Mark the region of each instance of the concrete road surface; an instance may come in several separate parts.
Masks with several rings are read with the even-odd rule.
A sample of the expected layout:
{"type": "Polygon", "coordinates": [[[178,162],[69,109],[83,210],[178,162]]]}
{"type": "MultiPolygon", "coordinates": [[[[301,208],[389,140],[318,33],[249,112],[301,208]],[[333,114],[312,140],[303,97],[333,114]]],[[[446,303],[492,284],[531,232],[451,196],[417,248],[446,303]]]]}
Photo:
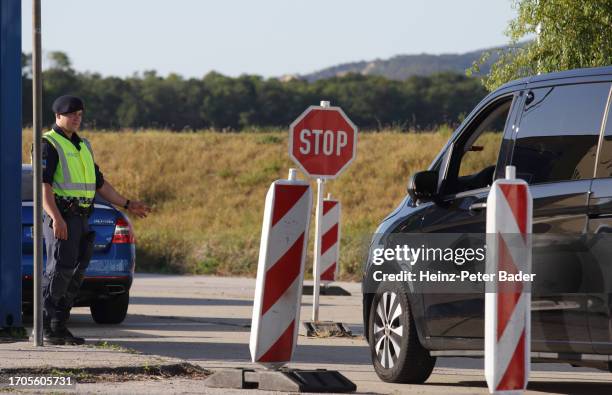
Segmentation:
{"type": "MultiPolygon", "coordinates": [[[[105,341],[152,355],[181,359],[211,369],[235,367],[251,367],[248,346],[254,288],[254,279],[198,276],[174,276],[137,274],[132,290],[129,316],[123,324],[116,326],[95,324],[90,317],[88,308],[75,308],[69,325],[75,334],[85,336],[90,342],[105,341]]],[[[352,338],[308,338],[300,335],[294,361],[290,366],[300,368],[324,368],[338,370],[356,383],[359,392],[386,393],[445,394],[488,394],[484,380],[482,359],[454,358],[440,358],[430,379],[423,385],[400,385],[384,383],[378,379],[371,365],[368,346],[362,335],[360,285],[356,283],[340,283],[342,287],[352,293],[352,296],[321,296],[320,319],[339,321],[347,324],[357,336],[352,338]]],[[[575,368],[560,364],[534,364],[528,394],[599,394],[612,393],[612,374],[586,368],[575,368]]],[[[177,392],[204,392],[201,382],[193,380],[172,380],[170,389],[177,392]]],[[[114,390],[155,392],[161,388],[154,383],[136,384],[125,383],[113,385],[114,390]]],[[[301,320],[309,320],[311,316],[311,296],[305,296],[303,300],[301,320]]],[[[100,386],[91,385],[83,387],[91,391],[102,390],[100,386]]],[[[212,393],[228,393],[223,391],[208,390],[212,393]]]]}

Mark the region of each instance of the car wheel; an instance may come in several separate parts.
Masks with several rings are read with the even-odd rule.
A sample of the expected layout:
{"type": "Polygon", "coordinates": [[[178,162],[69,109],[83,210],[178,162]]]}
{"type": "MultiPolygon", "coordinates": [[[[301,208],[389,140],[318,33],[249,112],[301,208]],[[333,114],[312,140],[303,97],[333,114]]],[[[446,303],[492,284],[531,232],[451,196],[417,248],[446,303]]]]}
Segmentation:
{"type": "Polygon", "coordinates": [[[436,359],[420,344],[411,312],[407,295],[404,289],[400,285],[384,283],[377,291],[372,301],[369,317],[369,342],[373,366],[380,379],[387,382],[402,383],[424,383],[432,372],[436,359]]]}
{"type": "Polygon", "coordinates": [[[126,317],[129,303],[129,293],[128,292],[115,296],[109,299],[94,301],[90,307],[91,314],[95,322],[99,324],[118,324],[124,321],[125,317],[126,317]]]}

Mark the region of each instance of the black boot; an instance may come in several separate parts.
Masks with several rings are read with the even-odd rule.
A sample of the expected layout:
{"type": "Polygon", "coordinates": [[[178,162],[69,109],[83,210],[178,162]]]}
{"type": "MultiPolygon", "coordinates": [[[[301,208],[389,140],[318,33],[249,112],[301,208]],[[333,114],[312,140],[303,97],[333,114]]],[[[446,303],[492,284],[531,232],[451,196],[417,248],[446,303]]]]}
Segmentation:
{"type": "Polygon", "coordinates": [[[62,333],[60,333],[51,329],[51,327],[44,327],[43,330],[43,339],[44,343],[52,345],[64,345],[65,343],[65,338],[62,333]]]}
{"type": "Polygon", "coordinates": [[[74,336],[64,325],[64,327],[60,329],[60,332],[63,336],[64,341],[66,345],[81,345],[85,343],[85,339],[81,337],[78,337],[74,336]]]}

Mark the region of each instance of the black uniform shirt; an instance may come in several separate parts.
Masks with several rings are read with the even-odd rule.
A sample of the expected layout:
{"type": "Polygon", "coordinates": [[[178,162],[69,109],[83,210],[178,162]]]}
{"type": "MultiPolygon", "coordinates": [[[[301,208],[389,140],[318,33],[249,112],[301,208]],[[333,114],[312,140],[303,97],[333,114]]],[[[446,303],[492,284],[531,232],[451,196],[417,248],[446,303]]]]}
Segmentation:
{"type": "MultiPolygon", "coordinates": [[[[58,164],[59,158],[57,151],[53,145],[47,141],[47,139],[43,138],[41,147],[42,153],[42,169],[43,167],[42,179],[43,183],[53,185],[53,178],[58,164]]],[[[101,188],[104,183],[103,175],[99,169],[98,165],[94,163],[96,179],[96,189],[101,188]]],[[[69,140],[73,143],[78,151],[80,148],[81,138],[74,132],[69,140]]],[[[56,125],[53,125],[53,130],[68,139],[68,138],[61,128],[56,125]]]]}

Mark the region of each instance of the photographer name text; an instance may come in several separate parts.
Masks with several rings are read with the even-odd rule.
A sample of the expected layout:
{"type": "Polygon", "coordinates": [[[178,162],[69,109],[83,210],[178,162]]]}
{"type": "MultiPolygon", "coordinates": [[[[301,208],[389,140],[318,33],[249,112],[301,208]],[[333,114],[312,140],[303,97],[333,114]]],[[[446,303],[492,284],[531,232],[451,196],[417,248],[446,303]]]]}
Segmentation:
{"type": "Polygon", "coordinates": [[[373,271],[373,277],[374,281],[381,282],[491,282],[495,281],[504,282],[533,282],[536,274],[532,273],[526,273],[521,271],[514,273],[504,271],[500,271],[496,273],[489,273],[462,271],[458,273],[447,273],[440,271],[420,271],[416,272],[404,271],[397,273],[385,273],[382,271],[373,271]]]}

